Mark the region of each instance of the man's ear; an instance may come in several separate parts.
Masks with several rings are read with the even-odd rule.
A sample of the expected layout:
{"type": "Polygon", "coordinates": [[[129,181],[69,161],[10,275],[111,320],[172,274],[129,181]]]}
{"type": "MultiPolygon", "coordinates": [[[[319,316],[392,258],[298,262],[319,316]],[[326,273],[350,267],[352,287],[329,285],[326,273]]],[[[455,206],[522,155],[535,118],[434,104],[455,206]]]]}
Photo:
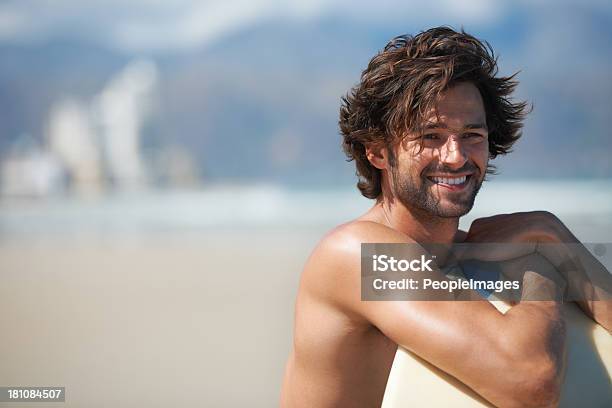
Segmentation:
{"type": "Polygon", "coordinates": [[[376,145],[372,145],[366,146],[366,156],[370,163],[376,168],[380,170],[387,169],[389,166],[389,152],[384,144],[378,144],[376,145]]]}

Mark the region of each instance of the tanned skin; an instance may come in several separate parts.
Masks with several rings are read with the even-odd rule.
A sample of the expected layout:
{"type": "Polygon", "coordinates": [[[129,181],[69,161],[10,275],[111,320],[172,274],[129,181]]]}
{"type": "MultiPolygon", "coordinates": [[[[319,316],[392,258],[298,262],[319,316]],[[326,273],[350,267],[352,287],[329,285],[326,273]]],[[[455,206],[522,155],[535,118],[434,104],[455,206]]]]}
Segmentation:
{"type": "MultiPolygon", "coordinates": [[[[360,243],[545,242],[566,242],[569,233],[553,215],[542,212],[506,215],[476,221],[467,233],[458,230],[459,218],[471,208],[477,187],[483,180],[488,160],[488,134],[482,97],[472,83],[457,83],[444,93],[430,119],[431,130],[421,141],[408,139],[395,147],[395,169],[390,165],[389,152],[384,148],[367,148],[368,160],[382,172],[382,196],[369,211],[355,220],[334,229],[323,238],[308,260],[304,269],[296,302],[293,350],[287,362],[281,397],[281,407],[380,407],[389,373],[398,344],[460,380],[493,404],[501,407],[554,406],[558,403],[560,385],[562,380],[565,328],[559,305],[556,301],[520,302],[504,315],[487,301],[361,301],[360,243]],[[437,203],[436,211],[420,208],[401,199],[402,189],[409,185],[420,187],[437,203]],[[465,184],[458,188],[434,182],[435,177],[455,177],[469,176],[465,184]]],[[[525,274],[522,291],[538,291],[553,298],[560,289],[555,283],[536,274],[525,274]]],[[[609,306],[595,310],[585,303],[584,310],[597,320],[609,324],[609,306]]],[[[435,269],[431,277],[443,279],[443,274],[435,269]]]]}

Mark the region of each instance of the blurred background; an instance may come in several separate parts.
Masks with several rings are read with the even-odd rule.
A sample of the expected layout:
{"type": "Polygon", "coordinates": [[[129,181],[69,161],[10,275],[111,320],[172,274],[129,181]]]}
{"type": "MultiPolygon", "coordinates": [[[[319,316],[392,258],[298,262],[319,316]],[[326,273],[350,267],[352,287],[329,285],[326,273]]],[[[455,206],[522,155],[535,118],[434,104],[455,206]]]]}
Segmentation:
{"type": "Polygon", "coordinates": [[[0,1],[0,315],[4,338],[0,344],[0,386],[56,385],[66,387],[66,406],[277,406],[284,363],[290,348],[294,299],[303,262],[325,231],[360,214],[372,204],[355,189],[354,164],[345,161],[336,122],[341,98],[358,80],[369,59],[395,35],[418,32],[436,25],[449,25],[489,41],[498,55],[502,75],[520,71],[516,97],[534,104],[514,153],[495,161],[500,173],[484,185],[473,210],[460,224],[466,229],[475,217],[510,211],[544,209],[555,212],[584,242],[612,242],[612,180],[610,118],[612,111],[612,4],[606,1],[390,1],[386,2],[239,0],[0,1]]]}

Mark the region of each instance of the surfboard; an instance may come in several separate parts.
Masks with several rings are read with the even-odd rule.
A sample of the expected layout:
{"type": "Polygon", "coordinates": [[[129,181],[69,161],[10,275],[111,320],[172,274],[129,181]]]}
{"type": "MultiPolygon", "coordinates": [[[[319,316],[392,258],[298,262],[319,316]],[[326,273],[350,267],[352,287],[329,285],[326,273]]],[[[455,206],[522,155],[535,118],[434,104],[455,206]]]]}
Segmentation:
{"type": "MultiPolygon", "coordinates": [[[[586,315],[574,303],[565,303],[563,307],[567,325],[567,347],[566,374],[561,394],[560,407],[612,407],[612,335],[586,315]]],[[[382,405],[383,408],[415,407],[489,407],[493,406],[460,381],[405,349],[398,347],[390,373],[382,405]]],[[[497,300],[490,302],[503,313],[511,308],[506,303],[497,300]]]]}

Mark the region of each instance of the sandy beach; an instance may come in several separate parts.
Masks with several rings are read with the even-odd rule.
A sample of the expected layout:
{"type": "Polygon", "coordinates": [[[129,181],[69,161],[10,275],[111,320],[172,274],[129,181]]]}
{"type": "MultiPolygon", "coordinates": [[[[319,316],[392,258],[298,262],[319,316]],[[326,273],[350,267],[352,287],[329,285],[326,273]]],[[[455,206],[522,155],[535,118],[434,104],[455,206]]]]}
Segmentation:
{"type": "MultiPolygon", "coordinates": [[[[369,204],[365,201],[354,202],[325,194],[295,197],[281,205],[266,201],[257,208],[266,209],[276,223],[260,217],[264,210],[254,211],[250,223],[232,221],[232,209],[216,203],[209,205],[227,212],[225,222],[191,220],[184,214],[208,211],[194,198],[192,206],[170,205],[165,195],[158,210],[150,210],[155,200],[146,199],[133,207],[125,204],[108,212],[103,204],[83,209],[72,204],[57,204],[64,212],[39,204],[3,203],[0,218],[0,324],[4,331],[0,345],[0,384],[16,386],[66,386],[66,407],[165,407],[169,406],[264,407],[277,406],[284,365],[291,345],[294,301],[301,269],[312,248],[328,228],[350,218],[369,204]],[[144,218],[168,220],[170,216],[183,221],[170,228],[168,223],[151,226],[144,218]],[[306,218],[292,224],[282,218],[298,220],[300,210],[306,218]],[[335,205],[327,209],[320,204],[332,201],[335,205]],[[295,212],[283,212],[287,206],[295,212]]],[[[609,193],[605,191],[598,201],[586,200],[580,212],[564,212],[562,218],[585,242],[610,242],[610,216],[605,207],[609,193]]],[[[517,209],[484,193],[482,201],[492,200],[500,211],[517,209]]],[[[490,207],[479,207],[471,217],[491,211],[490,207]]],[[[24,407],[59,406],[55,404],[19,404],[24,407]]],[[[524,205],[539,206],[548,204],[524,200],[524,205]]],[[[242,201],[229,195],[228,201],[242,201]]]]}
{"type": "Polygon", "coordinates": [[[218,234],[191,236],[162,236],[119,241],[81,238],[69,243],[51,239],[38,241],[35,245],[23,242],[4,243],[0,248],[0,265],[3,280],[0,289],[0,323],[5,330],[0,345],[0,385],[54,385],[66,387],[66,407],[165,406],[269,407],[276,405],[285,361],[291,342],[292,307],[301,267],[317,237],[315,232],[222,232],[218,234]]]}

